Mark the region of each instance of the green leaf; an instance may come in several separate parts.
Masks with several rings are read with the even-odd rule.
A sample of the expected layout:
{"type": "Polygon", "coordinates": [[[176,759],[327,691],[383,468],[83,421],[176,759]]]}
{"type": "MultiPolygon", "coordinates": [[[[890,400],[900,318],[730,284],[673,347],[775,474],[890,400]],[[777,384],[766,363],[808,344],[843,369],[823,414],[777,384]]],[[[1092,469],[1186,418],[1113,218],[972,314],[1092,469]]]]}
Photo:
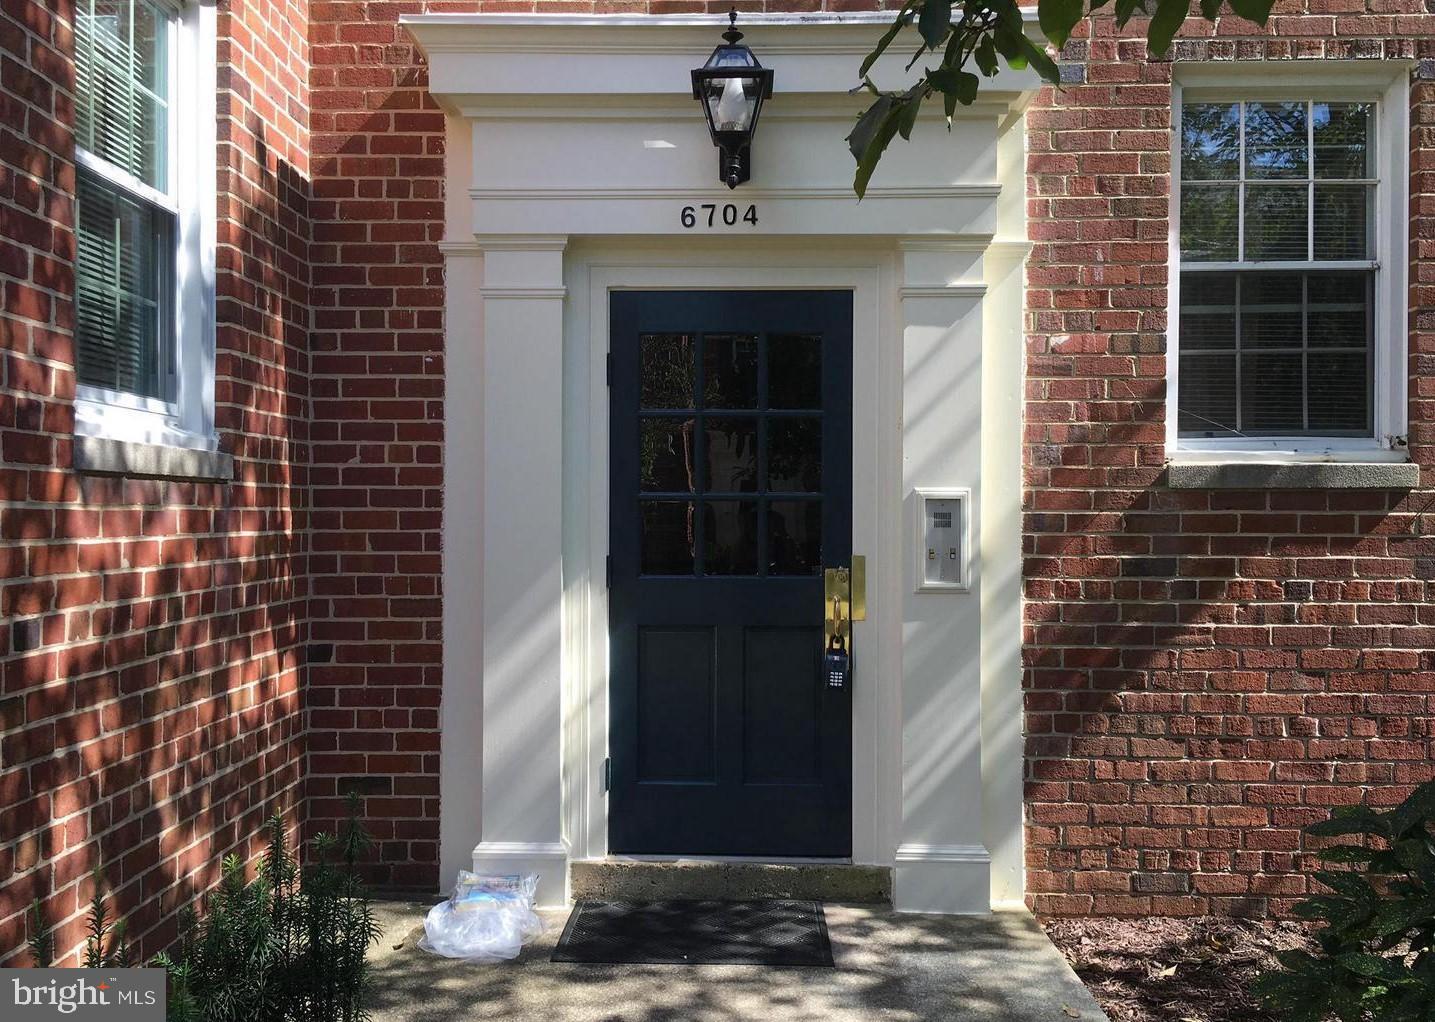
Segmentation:
{"type": "Polygon", "coordinates": [[[864,59],[859,70],[859,77],[865,77],[870,69],[886,50],[904,27],[910,24],[912,12],[920,0],[906,0],[891,24],[873,49],[864,59]]]}
{"type": "Polygon", "coordinates": [[[1041,29],[1054,46],[1059,48],[1065,44],[1073,29],[1085,15],[1085,0],[1038,0],[1038,18],[1041,29]]]}
{"type": "Polygon", "coordinates": [[[1232,11],[1242,18],[1264,26],[1268,19],[1274,0],[1228,0],[1232,11]]]}
{"type": "Polygon", "coordinates": [[[990,77],[996,74],[998,69],[997,55],[991,37],[988,35],[983,37],[975,48],[973,54],[974,59],[979,69],[983,75],[990,77]]]}
{"type": "Polygon", "coordinates": [[[1418,831],[1421,835],[1428,833],[1425,825],[1435,818],[1435,783],[1426,783],[1416,788],[1401,805],[1385,815],[1390,825],[1392,834],[1397,837],[1404,836],[1412,831],[1418,831]]]}
{"type": "Polygon", "coordinates": [[[910,140],[912,130],[915,126],[923,98],[921,93],[906,99],[899,107],[898,124],[898,131],[904,141],[910,140]]]}
{"type": "Polygon", "coordinates": [[[1353,834],[1363,834],[1390,837],[1391,828],[1384,814],[1378,813],[1364,806],[1353,806],[1337,809],[1328,820],[1315,822],[1305,828],[1305,833],[1315,836],[1341,836],[1353,834]]]}
{"type": "Polygon", "coordinates": [[[1370,908],[1361,909],[1350,899],[1331,896],[1315,895],[1293,906],[1292,913],[1298,917],[1306,919],[1323,919],[1335,926],[1346,927],[1360,923],[1370,918],[1372,912],[1370,908]]]}
{"type": "Polygon", "coordinates": [[[896,97],[884,94],[862,114],[852,132],[847,138],[849,148],[858,164],[854,180],[854,188],[859,198],[863,197],[869,180],[881,156],[897,132],[901,112],[896,97]]]}
{"type": "Polygon", "coordinates": [[[976,99],[981,80],[972,73],[952,68],[943,67],[928,73],[927,80],[936,89],[945,95],[954,96],[961,104],[968,105],[976,99]]]}
{"type": "Polygon", "coordinates": [[[1209,21],[1214,21],[1217,17],[1221,8],[1222,0],[1200,0],[1200,9],[1203,17],[1209,21]]]}
{"type": "Polygon", "coordinates": [[[1421,836],[1400,841],[1394,847],[1393,854],[1396,861],[1403,869],[1417,877],[1428,885],[1435,887],[1435,856],[1432,852],[1428,840],[1421,836]]]}
{"type": "Polygon", "coordinates": [[[1366,953],[1351,952],[1335,956],[1335,962],[1352,973],[1365,978],[1381,980],[1390,984],[1401,984],[1415,982],[1409,971],[1390,959],[1366,953]]]}
{"type": "Polygon", "coordinates": [[[1340,895],[1360,901],[1375,901],[1379,897],[1362,874],[1346,871],[1330,871],[1322,870],[1314,873],[1314,878],[1340,895]]]}
{"type": "Polygon", "coordinates": [[[1117,26],[1124,26],[1138,10],[1145,12],[1144,0],[1116,0],[1115,7],[1117,26]]]}
{"type": "Polygon", "coordinates": [[[1335,863],[1368,863],[1378,853],[1371,849],[1359,846],[1347,845],[1339,845],[1318,850],[1316,854],[1323,861],[1335,863]]]}
{"type": "Polygon", "coordinates": [[[1186,19],[1189,12],[1189,0],[1159,0],[1156,11],[1148,28],[1148,51],[1151,56],[1164,56],[1168,50],[1173,39],[1186,19]]]}
{"type": "Polygon", "coordinates": [[[923,0],[918,22],[918,29],[928,48],[935,49],[945,40],[952,27],[952,0],[923,0]]]}
{"type": "Polygon", "coordinates": [[[1034,70],[1045,80],[1054,84],[1060,82],[1060,71],[1056,64],[1042,47],[1034,43],[1024,35],[1021,35],[1021,54],[1034,70]]]}
{"type": "Polygon", "coordinates": [[[1410,900],[1386,900],[1381,902],[1374,915],[1372,926],[1376,936],[1384,936],[1400,933],[1418,926],[1429,926],[1435,919],[1435,903],[1428,899],[1410,900]]]}

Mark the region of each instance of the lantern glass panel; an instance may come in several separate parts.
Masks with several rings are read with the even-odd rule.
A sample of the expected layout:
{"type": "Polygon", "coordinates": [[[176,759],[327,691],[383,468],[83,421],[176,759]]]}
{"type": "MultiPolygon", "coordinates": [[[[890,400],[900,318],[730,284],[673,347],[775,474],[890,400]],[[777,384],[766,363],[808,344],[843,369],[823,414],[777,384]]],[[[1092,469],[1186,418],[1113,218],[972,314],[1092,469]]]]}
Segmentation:
{"type": "Polygon", "coordinates": [[[760,82],[758,78],[740,77],[723,77],[706,80],[703,92],[704,101],[708,109],[709,119],[714,130],[726,132],[746,132],[751,129],[760,94],[760,82]]]}

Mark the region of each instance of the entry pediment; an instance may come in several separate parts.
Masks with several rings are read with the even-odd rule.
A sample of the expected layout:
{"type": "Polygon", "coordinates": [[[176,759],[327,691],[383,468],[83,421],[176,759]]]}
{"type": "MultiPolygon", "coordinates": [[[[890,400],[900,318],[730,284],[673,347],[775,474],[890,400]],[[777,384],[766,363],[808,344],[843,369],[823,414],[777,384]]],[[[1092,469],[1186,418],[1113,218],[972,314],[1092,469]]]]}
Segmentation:
{"type": "MultiPolygon", "coordinates": [[[[1040,85],[1034,74],[1006,72],[986,82],[979,103],[961,109],[948,130],[939,102],[932,102],[910,142],[892,145],[861,204],[851,190],[853,163],[844,140],[867,98],[852,91],[861,62],[891,17],[885,12],[841,15],[748,15],[739,21],[748,42],[777,78],[753,144],[753,180],[731,192],[718,181],[717,157],[698,106],[691,98],[689,72],[707,57],[727,21],[722,15],[614,17],[557,15],[433,14],[402,18],[429,58],[430,91],[445,110],[472,123],[471,194],[475,234],[653,235],[736,234],[746,237],[817,234],[912,236],[926,234],[988,238],[997,232],[999,132],[1040,85]],[[733,203],[740,209],[735,223],[708,222],[702,206],[733,203]]],[[[904,57],[892,53],[878,61],[871,73],[877,84],[897,88],[907,79],[904,57]]]]}

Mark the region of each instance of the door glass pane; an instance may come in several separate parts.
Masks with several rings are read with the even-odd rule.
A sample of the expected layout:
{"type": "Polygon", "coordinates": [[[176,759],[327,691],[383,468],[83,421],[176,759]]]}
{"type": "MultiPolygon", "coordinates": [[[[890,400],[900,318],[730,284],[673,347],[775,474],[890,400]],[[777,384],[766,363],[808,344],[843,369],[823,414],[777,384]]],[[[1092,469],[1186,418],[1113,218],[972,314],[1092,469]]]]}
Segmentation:
{"type": "Polygon", "coordinates": [[[1308,158],[1307,105],[1303,102],[1248,103],[1246,107],[1246,135],[1245,146],[1248,178],[1307,178],[1308,158]]]}
{"type": "Polygon", "coordinates": [[[773,418],[768,421],[768,490],[779,492],[816,492],[821,490],[821,420],[814,418],[787,419],[773,418]]]}
{"type": "Polygon", "coordinates": [[[758,466],[758,424],[755,418],[708,417],[705,421],[705,428],[707,476],[702,485],[707,491],[724,492],[755,492],[757,488],[758,466]]]}
{"type": "Polygon", "coordinates": [[[643,491],[691,492],[696,490],[694,444],[695,437],[694,419],[650,418],[640,420],[639,453],[640,487],[643,491]]]}
{"type": "Polygon", "coordinates": [[[768,510],[768,573],[774,575],[812,575],[822,570],[821,547],[821,528],[822,506],[821,501],[772,501],[768,510]]]}
{"type": "Polygon", "coordinates": [[[821,336],[814,335],[777,334],[768,338],[768,406],[777,409],[817,409],[821,407],[821,336]]]}
{"type": "Polygon", "coordinates": [[[640,406],[644,408],[675,408],[682,409],[694,407],[694,370],[695,336],[688,334],[644,334],[640,339],[640,406]]]}
{"type": "Polygon", "coordinates": [[[704,383],[704,403],[707,408],[756,408],[758,393],[758,341],[754,334],[708,334],[704,336],[703,357],[704,383]]]}
{"type": "Polygon", "coordinates": [[[640,504],[641,532],[641,573],[649,575],[692,575],[694,568],[693,513],[695,504],[678,501],[645,501],[640,504]]]}
{"type": "Polygon", "coordinates": [[[705,536],[704,573],[708,575],[755,575],[757,571],[757,501],[723,501],[705,501],[704,508],[705,536]]]}

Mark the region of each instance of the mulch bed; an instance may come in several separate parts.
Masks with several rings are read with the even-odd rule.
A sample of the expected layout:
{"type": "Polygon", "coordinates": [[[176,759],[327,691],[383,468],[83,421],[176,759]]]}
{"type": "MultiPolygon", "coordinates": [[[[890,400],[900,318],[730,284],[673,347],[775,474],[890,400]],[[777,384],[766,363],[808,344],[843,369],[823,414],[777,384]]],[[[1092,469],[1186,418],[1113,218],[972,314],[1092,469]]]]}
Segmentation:
{"type": "Polygon", "coordinates": [[[1259,971],[1275,964],[1275,952],[1312,945],[1300,925],[1289,922],[1266,923],[1226,919],[1089,919],[1053,918],[1042,920],[1042,925],[1113,1022],[1280,1022],[1248,992],[1249,983],[1259,971]]]}

